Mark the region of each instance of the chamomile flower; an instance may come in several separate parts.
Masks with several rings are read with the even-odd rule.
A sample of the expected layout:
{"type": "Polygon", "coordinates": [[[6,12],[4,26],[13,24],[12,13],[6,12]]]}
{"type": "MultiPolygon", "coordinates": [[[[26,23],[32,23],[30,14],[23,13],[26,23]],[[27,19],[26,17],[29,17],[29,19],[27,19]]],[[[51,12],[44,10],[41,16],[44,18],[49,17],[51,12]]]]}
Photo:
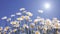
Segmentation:
{"type": "Polygon", "coordinates": [[[47,29],[46,27],[43,27],[43,33],[47,34],[46,33],[47,29]]]}
{"type": "Polygon", "coordinates": [[[25,19],[24,18],[26,17],[22,15],[21,18],[25,19]]]}
{"type": "Polygon", "coordinates": [[[53,18],[52,23],[58,23],[58,19],[57,18],[53,18]]]}
{"type": "Polygon", "coordinates": [[[17,30],[18,29],[14,29],[13,32],[16,32],[17,30]]]}
{"type": "Polygon", "coordinates": [[[36,25],[39,21],[39,19],[35,19],[34,22],[36,25]]]}
{"type": "Polygon", "coordinates": [[[38,31],[36,31],[35,34],[40,34],[40,32],[38,31]]]}
{"type": "Polygon", "coordinates": [[[25,16],[25,19],[28,20],[31,18],[29,16],[25,16]]]}
{"type": "Polygon", "coordinates": [[[13,25],[16,24],[16,21],[12,21],[12,22],[9,23],[13,25]]]}
{"type": "Polygon", "coordinates": [[[7,21],[11,21],[11,18],[7,18],[7,21]]]}
{"type": "Polygon", "coordinates": [[[43,22],[45,22],[44,18],[40,18],[39,20],[41,24],[46,24],[43,22]]]}
{"type": "Polygon", "coordinates": [[[0,27],[0,31],[4,30],[3,29],[3,27],[0,27]]]}
{"type": "Polygon", "coordinates": [[[51,25],[52,24],[50,19],[46,19],[45,24],[47,25],[51,25]]]}
{"type": "Polygon", "coordinates": [[[60,29],[60,23],[55,23],[54,26],[54,28],[56,28],[60,29]]]}
{"type": "Polygon", "coordinates": [[[28,25],[26,24],[24,24],[23,27],[24,28],[28,25]]]}
{"type": "Polygon", "coordinates": [[[24,19],[20,17],[16,19],[18,20],[19,21],[23,20],[24,19]]]}
{"type": "Polygon", "coordinates": [[[35,24],[33,23],[31,23],[30,26],[32,28],[34,28],[35,24]]]}
{"type": "Polygon", "coordinates": [[[16,24],[12,27],[19,27],[20,25],[21,24],[16,24]]]}
{"type": "Polygon", "coordinates": [[[33,16],[33,14],[31,12],[27,12],[25,13],[29,16],[33,16]]]}
{"type": "Polygon", "coordinates": [[[11,27],[8,26],[7,25],[4,29],[4,31],[6,31],[11,27]]]}
{"type": "Polygon", "coordinates": [[[37,29],[41,29],[41,27],[39,26],[37,26],[37,29]]]}

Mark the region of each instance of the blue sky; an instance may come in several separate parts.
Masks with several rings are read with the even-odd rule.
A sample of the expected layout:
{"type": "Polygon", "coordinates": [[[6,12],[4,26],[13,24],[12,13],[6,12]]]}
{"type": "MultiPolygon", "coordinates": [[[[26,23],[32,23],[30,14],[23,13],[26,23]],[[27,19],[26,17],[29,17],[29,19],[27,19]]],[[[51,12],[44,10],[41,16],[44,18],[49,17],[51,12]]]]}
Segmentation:
{"type": "MultiPolygon", "coordinates": [[[[48,18],[52,19],[54,17],[58,17],[56,18],[60,19],[60,0],[0,0],[0,21],[3,16],[8,16],[8,17],[12,14],[17,13],[15,12],[19,12],[19,9],[22,8],[26,8],[26,10],[32,12],[34,15],[33,19],[34,18],[37,16],[43,17],[44,18],[48,18]],[[43,5],[46,1],[47,2],[51,4],[51,5],[50,9],[45,9],[43,5]],[[40,9],[41,9],[45,12],[43,14],[39,14],[37,11],[40,9]]],[[[1,24],[1,20],[0,22],[1,24]]]]}

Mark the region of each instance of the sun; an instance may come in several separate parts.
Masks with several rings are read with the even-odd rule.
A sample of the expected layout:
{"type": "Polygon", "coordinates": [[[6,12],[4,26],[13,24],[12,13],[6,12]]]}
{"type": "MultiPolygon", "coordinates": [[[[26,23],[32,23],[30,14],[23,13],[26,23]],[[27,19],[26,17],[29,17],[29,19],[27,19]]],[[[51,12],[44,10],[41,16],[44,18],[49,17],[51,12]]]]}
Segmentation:
{"type": "Polygon", "coordinates": [[[50,8],[50,4],[49,3],[45,3],[44,6],[46,9],[50,8]]]}

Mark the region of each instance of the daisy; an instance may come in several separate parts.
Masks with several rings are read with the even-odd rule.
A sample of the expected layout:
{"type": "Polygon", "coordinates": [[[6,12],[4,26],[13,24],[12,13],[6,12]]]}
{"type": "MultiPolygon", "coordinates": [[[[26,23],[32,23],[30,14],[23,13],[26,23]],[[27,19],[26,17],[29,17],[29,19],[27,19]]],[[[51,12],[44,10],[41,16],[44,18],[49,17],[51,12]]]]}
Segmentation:
{"type": "Polygon", "coordinates": [[[12,22],[9,23],[13,25],[16,24],[16,21],[12,21],[12,22]]]}
{"type": "Polygon", "coordinates": [[[35,24],[33,23],[31,23],[30,26],[32,28],[34,28],[35,24]]]}
{"type": "Polygon", "coordinates": [[[40,34],[40,32],[38,31],[36,31],[35,34],[40,34]]]}
{"type": "Polygon", "coordinates": [[[22,16],[20,17],[24,19],[25,17],[26,16],[22,16]]]}
{"type": "Polygon", "coordinates": [[[3,27],[0,27],[0,31],[4,30],[3,29],[3,27]]]}
{"type": "Polygon", "coordinates": [[[24,23],[23,28],[29,28],[29,27],[26,23],[25,25],[24,23]]]}
{"type": "Polygon", "coordinates": [[[20,25],[21,24],[16,24],[12,27],[19,27],[20,25]]]}
{"type": "Polygon", "coordinates": [[[27,27],[27,24],[25,24],[24,23],[23,28],[27,27]]]}
{"type": "Polygon", "coordinates": [[[35,19],[34,22],[36,25],[39,21],[39,19],[35,19]]]}
{"type": "Polygon", "coordinates": [[[45,23],[47,26],[52,24],[50,19],[46,19],[45,23]]]}
{"type": "Polygon", "coordinates": [[[11,21],[11,18],[7,18],[7,21],[11,21]]]}
{"type": "Polygon", "coordinates": [[[4,29],[4,31],[6,31],[11,27],[8,26],[7,25],[4,29]]]}
{"type": "Polygon", "coordinates": [[[31,12],[27,12],[25,13],[29,16],[33,16],[33,14],[31,12]]]}
{"type": "Polygon", "coordinates": [[[13,32],[16,32],[17,30],[18,29],[14,29],[13,32]]]}
{"type": "Polygon", "coordinates": [[[16,19],[18,20],[19,21],[23,20],[24,19],[20,17],[16,19]]]}
{"type": "Polygon", "coordinates": [[[29,16],[25,16],[25,19],[28,20],[31,18],[29,16]]]}

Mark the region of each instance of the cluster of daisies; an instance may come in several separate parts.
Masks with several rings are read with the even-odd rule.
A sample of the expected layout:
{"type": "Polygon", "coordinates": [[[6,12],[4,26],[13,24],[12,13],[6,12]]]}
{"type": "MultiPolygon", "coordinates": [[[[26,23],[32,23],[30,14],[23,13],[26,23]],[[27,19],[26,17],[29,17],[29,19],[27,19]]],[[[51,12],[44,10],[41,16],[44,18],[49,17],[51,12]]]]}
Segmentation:
{"type": "Polygon", "coordinates": [[[6,26],[5,28],[1,27],[0,28],[0,34],[59,34],[59,31],[58,31],[60,28],[60,21],[56,18],[51,19],[53,20],[47,19],[42,18],[38,16],[37,15],[36,19],[32,20],[32,18],[30,18],[34,15],[32,13],[27,11],[25,8],[21,8],[20,10],[21,11],[11,15],[11,18],[9,18],[6,16],[5,16],[0,19],[5,20],[10,24],[12,25],[10,26],[6,26]],[[17,16],[19,17],[16,17],[17,16]],[[53,33],[53,31],[54,31],[54,32],[53,33]]]}

